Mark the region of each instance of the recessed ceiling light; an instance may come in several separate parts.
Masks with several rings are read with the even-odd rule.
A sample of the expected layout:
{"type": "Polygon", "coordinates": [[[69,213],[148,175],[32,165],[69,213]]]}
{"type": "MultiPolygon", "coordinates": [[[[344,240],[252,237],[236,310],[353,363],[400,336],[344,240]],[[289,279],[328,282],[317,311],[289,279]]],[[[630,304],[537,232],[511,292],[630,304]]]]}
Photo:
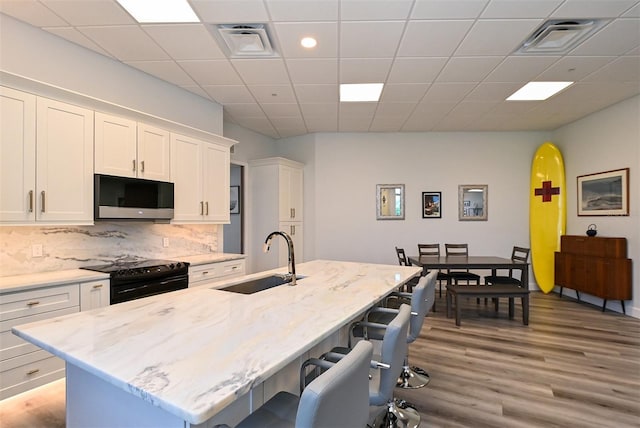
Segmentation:
{"type": "Polygon", "coordinates": [[[378,102],[383,87],[383,83],[369,83],[367,84],[340,84],[340,102],[378,102]]]}
{"type": "Polygon", "coordinates": [[[506,99],[509,101],[518,101],[541,100],[545,100],[559,92],[575,82],[529,82],[513,94],[506,99]]]}
{"type": "Polygon", "coordinates": [[[309,49],[315,47],[317,44],[317,42],[315,38],[311,37],[304,37],[303,39],[302,37],[300,44],[305,48],[309,49]]]}
{"type": "Polygon", "coordinates": [[[201,22],[186,0],[164,0],[160,1],[154,0],[117,0],[120,5],[140,23],[197,22],[201,22]]]}

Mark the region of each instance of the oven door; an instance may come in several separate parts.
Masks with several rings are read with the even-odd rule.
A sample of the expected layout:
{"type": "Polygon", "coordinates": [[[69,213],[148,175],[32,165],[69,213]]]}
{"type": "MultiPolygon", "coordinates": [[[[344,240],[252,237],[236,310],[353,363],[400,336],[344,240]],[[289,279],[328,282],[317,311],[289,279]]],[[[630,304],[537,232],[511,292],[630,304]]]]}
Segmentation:
{"type": "Polygon", "coordinates": [[[111,279],[111,304],[115,304],[150,296],[187,288],[188,286],[188,274],[181,274],[162,277],[132,280],[125,280],[111,279]]]}

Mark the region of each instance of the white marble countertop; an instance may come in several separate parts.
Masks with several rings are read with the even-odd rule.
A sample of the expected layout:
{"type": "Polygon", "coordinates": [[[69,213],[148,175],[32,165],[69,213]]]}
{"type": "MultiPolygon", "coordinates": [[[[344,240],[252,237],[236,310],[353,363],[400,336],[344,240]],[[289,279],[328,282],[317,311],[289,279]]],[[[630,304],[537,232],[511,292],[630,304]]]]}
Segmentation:
{"type": "Polygon", "coordinates": [[[22,291],[37,287],[52,286],[73,282],[83,282],[95,280],[109,279],[109,274],[80,269],[71,269],[69,270],[53,271],[10,276],[0,277],[0,294],[5,293],[22,291]]]}
{"type": "MultiPolygon", "coordinates": [[[[421,272],[422,268],[317,260],[297,265],[297,272],[307,276],[294,287],[285,285],[250,295],[244,295],[203,287],[196,287],[48,320],[14,327],[14,333],[90,373],[193,424],[203,423],[252,388],[270,377],[307,350],[329,336],[407,280],[421,272]]],[[[276,269],[245,277],[254,278],[287,269],[276,269]]],[[[228,283],[239,282],[236,277],[228,283]]]]}
{"type": "Polygon", "coordinates": [[[190,263],[191,266],[196,266],[211,263],[215,263],[246,258],[245,254],[221,253],[211,253],[207,254],[179,257],[172,257],[176,260],[190,263]]]}

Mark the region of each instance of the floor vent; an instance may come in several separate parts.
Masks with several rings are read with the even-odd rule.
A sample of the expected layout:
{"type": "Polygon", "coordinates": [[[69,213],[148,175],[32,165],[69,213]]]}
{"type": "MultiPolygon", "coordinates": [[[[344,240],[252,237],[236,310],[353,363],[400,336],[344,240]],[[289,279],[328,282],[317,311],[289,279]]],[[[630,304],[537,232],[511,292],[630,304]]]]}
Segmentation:
{"type": "Polygon", "coordinates": [[[526,39],[516,52],[520,54],[565,54],[592,35],[606,24],[609,20],[593,19],[571,20],[564,19],[562,20],[549,20],[544,23],[534,31],[530,37],[526,39]]]}
{"type": "Polygon", "coordinates": [[[230,57],[239,57],[243,58],[252,57],[271,57],[276,55],[273,45],[270,40],[267,26],[263,24],[222,24],[217,26],[217,30],[229,51],[230,57]]]}

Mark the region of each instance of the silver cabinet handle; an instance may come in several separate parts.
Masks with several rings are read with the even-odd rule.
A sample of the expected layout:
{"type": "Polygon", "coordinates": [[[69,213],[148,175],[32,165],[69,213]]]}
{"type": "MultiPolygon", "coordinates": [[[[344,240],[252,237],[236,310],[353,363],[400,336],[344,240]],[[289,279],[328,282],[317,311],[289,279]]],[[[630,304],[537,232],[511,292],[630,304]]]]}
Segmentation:
{"type": "Polygon", "coordinates": [[[200,203],[200,215],[204,215],[204,203],[202,200],[200,203]]]}
{"type": "Polygon", "coordinates": [[[291,235],[295,235],[295,225],[290,225],[290,233],[291,235]]]}
{"type": "Polygon", "coordinates": [[[293,218],[297,217],[296,216],[295,208],[292,208],[292,214],[293,212],[292,217],[293,218]]]}
{"type": "Polygon", "coordinates": [[[134,160],[136,159],[132,160],[132,171],[135,172],[136,170],[136,160],[134,160]]]}
{"type": "Polygon", "coordinates": [[[46,197],[44,189],[42,192],[41,190],[41,212],[45,213],[45,201],[46,197]]]}
{"type": "Polygon", "coordinates": [[[31,301],[26,304],[26,305],[30,307],[36,306],[37,305],[41,303],[38,301],[31,301]]]}
{"type": "Polygon", "coordinates": [[[204,276],[209,274],[209,272],[207,271],[203,271],[205,272],[202,272],[203,277],[204,276]]]}
{"type": "Polygon", "coordinates": [[[33,369],[28,371],[27,371],[26,375],[31,376],[29,375],[33,375],[39,372],[41,370],[39,369],[33,369]]]}
{"type": "Polygon", "coordinates": [[[93,285],[93,289],[98,289],[102,288],[103,285],[101,284],[95,284],[97,285],[93,285]]]}
{"type": "Polygon", "coordinates": [[[208,202],[209,201],[205,202],[206,211],[205,215],[209,215],[209,206],[208,202]]]}
{"type": "Polygon", "coordinates": [[[141,172],[144,173],[145,171],[145,162],[143,161],[140,162],[141,166],[141,172]]]}
{"type": "Polygon", "coordinates": [[[33,212],[34,204],[34,192],[35,191],[31,190],[29,192],[29,208],[28,212],[33,212]]]}

